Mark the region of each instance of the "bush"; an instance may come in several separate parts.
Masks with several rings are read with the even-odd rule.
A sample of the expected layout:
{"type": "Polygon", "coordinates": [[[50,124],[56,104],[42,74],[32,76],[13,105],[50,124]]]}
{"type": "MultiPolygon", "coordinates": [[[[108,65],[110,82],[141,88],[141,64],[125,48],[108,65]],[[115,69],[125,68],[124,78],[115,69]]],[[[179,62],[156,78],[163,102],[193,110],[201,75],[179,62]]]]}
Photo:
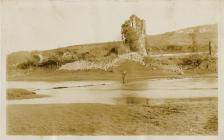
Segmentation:
{"type": "Polygon", "coordinates": [[[193,55],[191,56],[190,56],[182,58],[180,62],[179,63],[180,66],[185,67],[185,69],[199,68],[202,63],[204,64],[207,63],[205,64],[210,65],[214,67],[216,64],[216,60],[217,62],[216,58],[212,57],[208,55],[193,55]]]}
{"type": "Polygon", "coordinates": [[[35,63],[33,61],[29,60],[26,62],[20,63],[18,66],[17,64],[17,68],[24,69],[26,69],[32,66],[35,66],[35,63]]]}
{"type": "Polygon", "coordinates": [[[197,67],[202,63],[202,59],[200,58],[184,58],[183,61],[182,65],[190,65],[196,67],[197,67]]]}
{"type": "Polygon", "coordinates": [[[182,47],[180,46],[172,45],[168,45],[167,48],[167,50],[172,51],[180,51],[182,47]]]}

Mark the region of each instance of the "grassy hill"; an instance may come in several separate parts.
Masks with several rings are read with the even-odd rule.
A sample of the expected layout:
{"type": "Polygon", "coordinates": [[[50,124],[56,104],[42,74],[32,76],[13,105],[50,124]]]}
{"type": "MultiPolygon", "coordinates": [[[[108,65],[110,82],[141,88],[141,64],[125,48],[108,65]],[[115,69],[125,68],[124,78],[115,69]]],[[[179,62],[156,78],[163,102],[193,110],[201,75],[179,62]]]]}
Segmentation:
{"type": "Polygon", "coordinates": [[[147,36],[147,49],[151,49],[152,52],[157,52],[161,50],[163,52],[188,52],[192,51],[191,46],[192,48],[192,37],[190,36],[194,35],[195,37],[196,44],[195,44],[197,47],[197,51],[207,51],[209,42],[210,40],[216,48],[217,48],[217,36],[218,34],[217,29],[217,25],[202,25],[204,26],[199,26],[183,29],[171,32],[167,32],[163,34],[147,36]]]}
{"type": "MultiPolygon", "coordinates": [[[[12,70],[16,68],[22,69],[26,69],[31,67],[46,68],[57,68],[64,64],[82,60],[89,61],[99,62],[103,63],[109,62],[115,58],[119,55],[129,51],[123,44],[122,41],[116,41],[112,42],[108,42],[92,44],[75,45],[66,47],[49,50],[41,51],[33,51],[29,52],[24,51],[12,53],[7,56],[7,66],[8,70],[12,70]]],[[[208,45],[210,40],[216,51],[217,45],[217,25],[204,25],[202,26],[198,26],[179,30],[162,34],[156,35],[146,35],[146,48],[149,54],[166,53],[173,53],[190,52],[195,51],[204,52],[208,51],[208,45]],[[193,39],[195,42],[196,51],[192,49],[193,39]]]]}

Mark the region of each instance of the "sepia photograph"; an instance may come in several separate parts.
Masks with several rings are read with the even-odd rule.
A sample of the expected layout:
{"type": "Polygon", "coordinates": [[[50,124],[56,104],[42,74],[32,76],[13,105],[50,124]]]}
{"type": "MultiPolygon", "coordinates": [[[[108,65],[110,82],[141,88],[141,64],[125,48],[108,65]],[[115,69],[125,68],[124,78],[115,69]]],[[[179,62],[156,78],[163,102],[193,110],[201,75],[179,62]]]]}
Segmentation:
{"type": "Polygon", "coordinates": [[[218,136],[218,47],[219,15],[221,1],[217,0],[212,1],[208,0],[189,1],[167,0],[150,1],[140,0],[113,0],[105,1],[99,0],[93,1],[83,0],[42,0],[38,1],[30,0],[13,1],[7,0],[3,2],[2,26],[3,37],[3,56],[6,62],[5,103],[6,135],[11,136],[108,136],[129,136],[150,135],[164,136],[168,135],[175,136],[218,136]]]}

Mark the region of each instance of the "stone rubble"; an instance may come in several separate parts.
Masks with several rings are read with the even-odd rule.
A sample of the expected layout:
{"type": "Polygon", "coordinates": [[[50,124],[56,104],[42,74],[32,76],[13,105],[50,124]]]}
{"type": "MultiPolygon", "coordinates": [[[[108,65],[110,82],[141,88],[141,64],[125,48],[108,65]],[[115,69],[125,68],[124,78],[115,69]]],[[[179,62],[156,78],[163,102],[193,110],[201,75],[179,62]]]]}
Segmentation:
{"type": "Polygon", "coordinates": [[[107,63],[100,63],[88,61],[83,60],[77,61],[63,65],[58,69],[61,70],[89,70],[98,69],[102,70],[107,71],[111,68],[115,66],[118,66],[125,61],[129,60],[132,61],[136,62],[142,65],[145,65],[144,61],[144,57],[138,53],[136,52],[130,52],[132,53],[128,53],[120,55],[116,58],[111,61],[113,62],[107,63]]]}

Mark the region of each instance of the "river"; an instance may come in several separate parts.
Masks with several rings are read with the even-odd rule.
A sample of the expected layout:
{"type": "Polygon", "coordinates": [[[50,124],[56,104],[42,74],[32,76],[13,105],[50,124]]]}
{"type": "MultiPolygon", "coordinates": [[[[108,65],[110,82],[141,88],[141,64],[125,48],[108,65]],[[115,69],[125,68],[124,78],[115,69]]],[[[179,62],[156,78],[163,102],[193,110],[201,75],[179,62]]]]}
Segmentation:
{"type": "Polygon", "coordinates": [[[184,78],[182,79],[153,79],[138,81],[131,82],[124,85],[117,81],[74,81],[54,82],[32,81],[34,82],[26,81],[13,81],[7,82],[7,88],[21,88],[31,90],[39,94],[46,95],[49,97],[28,99],[16,100],[8,100],[7,103],[10,104],[40,104],[63,103],[95,103],[116,104],[119,99],[126,97],[136,97],[153,99],[182,98],[208,97],[218,97],[218,89],[217,78],[184,78]]]}

